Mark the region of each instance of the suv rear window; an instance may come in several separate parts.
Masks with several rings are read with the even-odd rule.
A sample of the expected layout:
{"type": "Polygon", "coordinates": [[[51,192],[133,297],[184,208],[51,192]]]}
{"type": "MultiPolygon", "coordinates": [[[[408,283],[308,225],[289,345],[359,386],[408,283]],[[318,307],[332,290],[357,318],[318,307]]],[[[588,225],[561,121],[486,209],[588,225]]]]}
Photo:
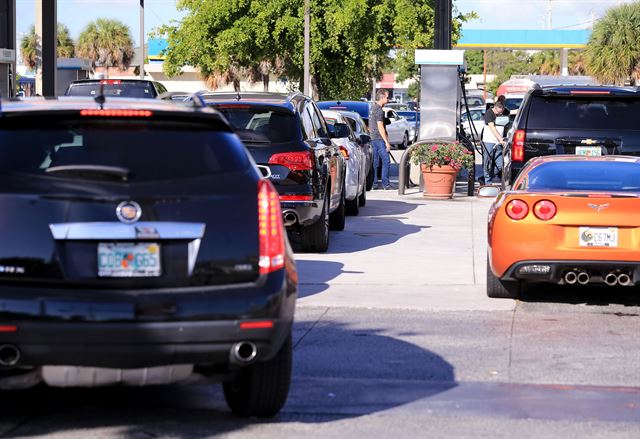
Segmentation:
{"type": "Polygon", "coordinates": [[[238,136],[245,142],[257,144],[286,143],[295,141],[300,138],[300,128],[295,115],[287,111],[270,108],[264,108],[241,105],[228,105],[222,104],[213,106],[224,115],[238,136]]]}
{"type": "Polygon", "coordinates": [[[545,163],[534,168],[528,173],[526,185],[528,190],[534,191],[538,190],[605,191],[634,192],[640,191],[640,164],[634,160],[628,162],[618,161],[583,161],[555,162],[545,163]]]}
{"type": "Polygon", "coordinates": [[[527,123],[527,129],[584,129],[607,130],[638,130],[637,115],[640,111],[640,100],[627,98],[615,100],[608,98],[563,98],[534,96],[532,100],[527,123]]]}
{"type": "MultiPolygon", "coordinates": [[[[156,94],[152,85],[148,82],[124,82],[116,80],[109,81],[103,85],[103,92],[106,97],[111,97],[148,98],[155,98],[156,94]]],[[[91,82],[89,83],[84,83],[72,84],[66,94],[69,96],[94,96],[99,92],[100,86],[100,82],[91,82]]]]}
{"type": "Polygon", "coordinates": [[[95,121],[91,120],[50,123],[39,123],[31,119],[31,123],[24,126],[0,127],[0,173],[18,173],[44,177],[131,183],[162,180],[184,179],[243,171],[248,166],[246,154],[242,145],[232,133],[212,130],[203,124],[175,123],[164,121],[95,121]]]}

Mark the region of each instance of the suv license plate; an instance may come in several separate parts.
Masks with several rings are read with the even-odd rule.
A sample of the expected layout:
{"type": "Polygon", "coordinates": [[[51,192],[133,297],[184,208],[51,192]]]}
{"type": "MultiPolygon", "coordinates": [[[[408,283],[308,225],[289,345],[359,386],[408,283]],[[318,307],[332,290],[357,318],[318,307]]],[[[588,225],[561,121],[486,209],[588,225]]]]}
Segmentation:
{"type": "Polygon", "coordinates": [[[575,150],[575,154],[577,155],[594,156],[601,156],[602,154],[601,148],[600,146],[594,147],[587,147],[577,146],[575,150]]]}
{"type": "Polygon", "coordinates": [[[579,227],[579,240],[580,246],[587,247],[618,247],[618,228],[616,227],[601,228],[589,227],[579,227]]]}
{"type": "Polygon", "coordinates": [[[160,245],[156,243],[99,243],[97,252],[98,260],[98,277],[157,277],[161,275],[160,252],[160,245]]]}

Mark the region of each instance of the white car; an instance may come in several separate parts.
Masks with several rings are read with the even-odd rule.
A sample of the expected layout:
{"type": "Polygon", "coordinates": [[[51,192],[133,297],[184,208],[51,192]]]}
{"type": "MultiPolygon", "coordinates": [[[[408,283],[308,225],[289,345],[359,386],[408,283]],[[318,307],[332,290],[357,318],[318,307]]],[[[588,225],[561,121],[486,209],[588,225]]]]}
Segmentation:
{"type": "Polygon", "coordinates": [[[347,120],[339,111],[327,110],[321,110],[323,116],[330,130],[334,135],[332,141],[338,145],[346,161],[347,166],[345,180],[345,185],[346,213],[352,215],[357,215],[360,207],[366,205],[366,181],[368,170],[366,152],[363,146],[358,143],[356,136],[347,120]]]}
{"type": "Polygon", "coordinates": [[[469,138],[473,138],[477,141],[479,140],[483,130],[484,126],[484,115],[486,110],[484,105],[480,107],[469,108],[469,112],[463,110],[460,121],[463,127],[465,132],[469,138]],[[475,127],[475,131],[472,131],[471,124],[475,127]]]}
{"type": "Polygon", "coordinates": [[[410,134],[411,130],[411,126],[409,122],[405,117],[398,115],[394,109],[386,107],[382,107],[385,114],[385,123],[388,121],[386,128],[390,144],[395,145],[400,149],[405,149],[409,144],[411,139],[410,134]]]}
{"type": "Polygon", "coordinates": [[[351,111],[339,111],[345,117],[356,137],[356,142],[361,146],[364,151],[365,157],[365,169],[367,169],[366,184],[367,191],[372,189],[374,180],[373,159],[373,149],[371,145],[370,134],[366,124],[358,112],[351,111]]]}

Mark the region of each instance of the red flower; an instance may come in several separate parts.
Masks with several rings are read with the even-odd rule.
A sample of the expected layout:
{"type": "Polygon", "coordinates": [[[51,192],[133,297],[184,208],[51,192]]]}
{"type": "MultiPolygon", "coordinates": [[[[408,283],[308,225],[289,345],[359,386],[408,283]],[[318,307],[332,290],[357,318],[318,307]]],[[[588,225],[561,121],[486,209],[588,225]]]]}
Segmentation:
{"type": "Polygon", "coordinates": [[[436,151],[438,150],[438,146],[437,145],[433,145],[435,146],[432,146],[431,151],[435,152],[436,151]]]}

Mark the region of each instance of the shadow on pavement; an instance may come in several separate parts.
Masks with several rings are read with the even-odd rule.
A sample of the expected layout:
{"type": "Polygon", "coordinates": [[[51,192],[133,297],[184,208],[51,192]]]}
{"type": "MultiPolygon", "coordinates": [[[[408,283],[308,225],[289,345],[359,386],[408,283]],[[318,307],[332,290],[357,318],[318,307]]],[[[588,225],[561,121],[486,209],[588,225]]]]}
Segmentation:
{"type": "Polygon", "coordinates": [[[314,260],[297,260],[297,265],[299,280],[298,298],[306,297],[323,292],[329,288],[329,282],[343,273],[344,264],[337,262],[314,260]]]}
{"type": "Polygon", "coordinates": [[[396,407],[436,395],[456,386],[453,366],[436,354],[413,344],[395,339],[376,329],[354,329],[332,322],[303,322],[296,323],[295,331],[301,336],[294,351],[294,377],[287,404],[279,415],[270,420],[244,419],[233,416],[226,407],[220,385],[214,384],[175,385],[141,388],[114,387],[87,389],[57,389],[41,386],[29,390],[4,392],[0,420],[0,433],[4,437],[27,437],[51,435],[67,437],[120,437],[129,439],[161,437],[188,438],[203,438],[231,432],[255,433],[256,424],[314,423],[353,418],[396,407]]]}
{"type": "Polygon", "coordinates": [[[524,289],[526,290],[520,296],[520,301],[536,303],[545,302],[575,304],[581,304],[597,306],[620,305],[634,307],[640,306],[640,289],[637,287],[627,287],[589,286],[563,286],[552,284],[533,284],[524,289]]]}

